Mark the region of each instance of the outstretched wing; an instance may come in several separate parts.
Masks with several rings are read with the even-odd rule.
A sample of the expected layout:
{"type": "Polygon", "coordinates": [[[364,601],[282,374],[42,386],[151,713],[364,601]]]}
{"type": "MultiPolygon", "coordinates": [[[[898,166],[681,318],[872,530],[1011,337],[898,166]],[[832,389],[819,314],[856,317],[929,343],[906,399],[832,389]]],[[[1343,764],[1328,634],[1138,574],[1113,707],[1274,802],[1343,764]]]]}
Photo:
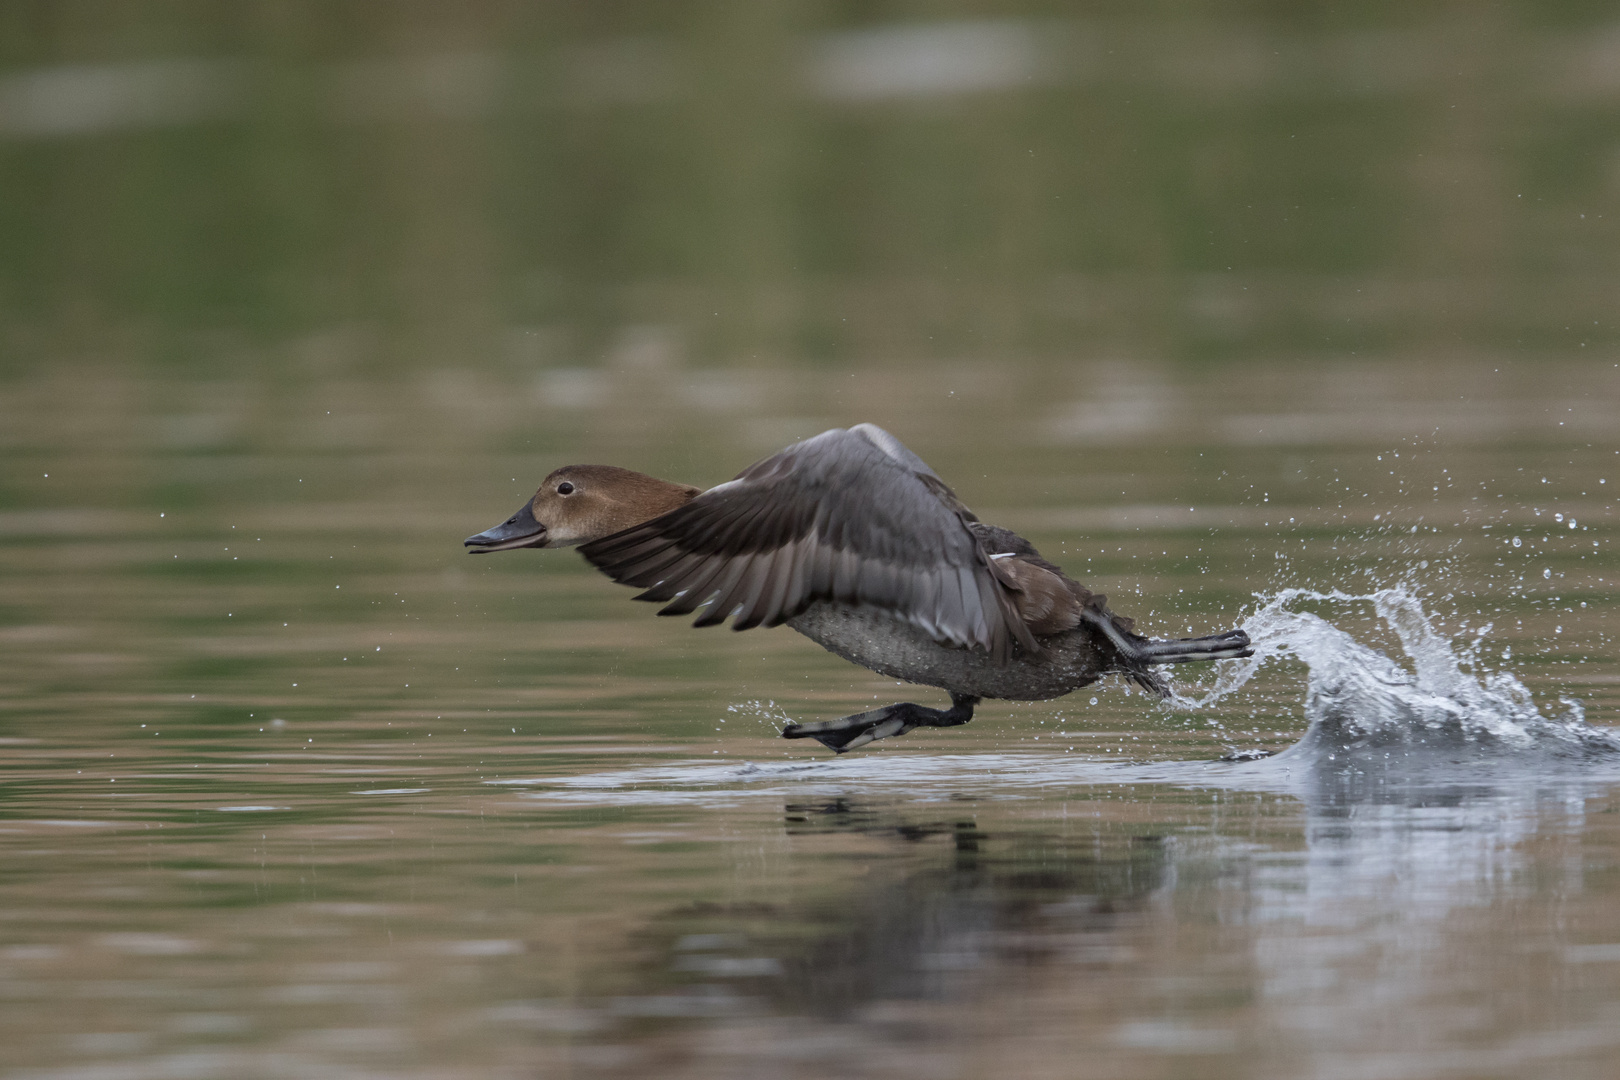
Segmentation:
{"type": "Polygon", "coordinates": [[[792,446],[657,518],[580,547],[581,554],[616,581],[645,589],[636,599],[668,603],[660,615],[682,615],[707,607],[693,625],[715,625],[734,615],[733,629],[780,625],[819,600],[877,607],[919,627],[943,644],[984,649],[1000,660],[1010,656],[1014,640],[1034,651],[1037,643],[1016,614],[1010,590],[967,523],[973,518],[932,470],[888,433],[867,424],[849,430],[835,429],[792,446]]]}

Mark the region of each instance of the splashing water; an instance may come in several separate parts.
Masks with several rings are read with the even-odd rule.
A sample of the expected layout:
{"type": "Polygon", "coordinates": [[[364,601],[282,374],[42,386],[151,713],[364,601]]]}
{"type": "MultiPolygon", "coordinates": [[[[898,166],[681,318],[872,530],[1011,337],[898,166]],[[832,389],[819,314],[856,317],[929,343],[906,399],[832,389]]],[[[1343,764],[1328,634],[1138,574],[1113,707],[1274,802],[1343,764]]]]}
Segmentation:
{"type": "Polygon", "coordinates": [[[773,700],[763,701],[757,699],[739,702],[726,707],[729,713],[765,721],[774,729],[778,730],[794,722],[787,712],[773,700]]]}
{"type": "MultiPolygon", "coordinates": [[[[1567,712],[1556,718],[1543,717],[1527,688],[1510,673],[1469,674],[1473,646],[1455,648],[1435,627],[1418,597],[1404,585],[1363,595],[1292,588],[1262,599],[1261,608],[1243,622],[1256,652],[1248,659],[1224,662],[1218,680],[1204,693],[1173,697],[1172,706],[1197,710],[1214,705],[1249,683],[1269,659],[1292,657],[1308,665],[1307,732],[1292,748],[1264,760],[1131,762],[1090,760],[1048,753],[888,754],[751,762],[680,761],[564,777],[504,778],[485,783],[522,789],[524,798],[575,805],[735,805],[743,800],[821,792],[834,796],[863,791],[915,801],[948,801],[971,791],[987,797],[1026,797],[1033,789],[1090,784],[1180,784],[1308,793],[1314,804],[1376,802],[1403,785],[1425,789],[1512,775],[1515,783],[1572,765],[1588,776],[1620,765],[1620,734],[1586,723],[1579,703],[1566,699],[1567,712]],[[1401,642],[1410,670],[1318,615],[1292,609],[1304,604],[1369,605],[1401,642]]],[[[777,729],[790,718],[774,701],[749,700],[730,705],[728,712],[777,729]]]]}
{"type": "Polygon", "coordinates": [[[1205,709],[1243,686],[1272,657],[1294,656],[1309,668],[1305,713],[1310,726],[1304,737],[1281,757],[1296,758],[1375,749],[1463,751],[1587,758],[1620,756],[1620,735],[1586,723],[1580,703],[1565,698],[1566,714],[1550,719],[1538,711],[1527,688],[1510,673],[1500,672],[1477,677],[1464,670],[1465,651],[1461,656],[1436,629],[1418,597],[1402,585],[1362,595],[1291,588],[1263,600],[1261,608],[1243,624],[1254,644],[1254,656],[1227,666],[1213,687],[1202,695],[1174,698],[1174,705],[1205,709]],[[1411,671],[1317,615],[1290,609],[1300,601],[1370,605],[1397,637],[1411,665],[1411,671]]]}

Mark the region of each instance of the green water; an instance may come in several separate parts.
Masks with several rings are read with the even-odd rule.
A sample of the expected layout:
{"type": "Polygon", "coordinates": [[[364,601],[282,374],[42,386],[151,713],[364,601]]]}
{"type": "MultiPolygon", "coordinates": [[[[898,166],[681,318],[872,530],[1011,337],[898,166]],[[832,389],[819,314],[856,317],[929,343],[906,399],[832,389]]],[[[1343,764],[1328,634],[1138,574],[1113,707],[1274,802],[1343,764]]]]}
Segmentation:
{"type": "MultiPolygon", "coordinates": [[[[557,464],[600,461],[709,486],[798,437],[866,420],[895,432],[987,520],[1013,528],[1157,637],[1227,629],[1283,588],[1411,591],[1472,677],[1513,674],[1543,714],[1617,724],[1615,491],[1620,482],[1620,365],[1612,327],[1619,51],[1609,11],[1571,3],[1425,12],[1369,3],[1304,14],[1264,5],[557,7],[14,4],[0,15],[0,1074],[11,1078],[232,1076],[1607,1077],[1620,1039],[1619,797],[1613,764],[1475,758],[1366,782],[1320,760],[1284,778],[1214,761],[1233,750],[1284,750],[1307,731],[1307,664],[1283,657],[1207,708],[1160,708],[1112,681],[1051,703],[986,703],[967,728],[916,732],[843,758],[774,737],[781,724],[940,696],[853,668],[785,629],[738,634],[659,619],[568,551],[467,556],[460,539],[506,518],[557,464]]],[[[1364,601],[1301,605],[1398,659],[1397,634],[1364,601]]],[[[1216,675],[1177,671],[1188,696],[1216,675]]]]}

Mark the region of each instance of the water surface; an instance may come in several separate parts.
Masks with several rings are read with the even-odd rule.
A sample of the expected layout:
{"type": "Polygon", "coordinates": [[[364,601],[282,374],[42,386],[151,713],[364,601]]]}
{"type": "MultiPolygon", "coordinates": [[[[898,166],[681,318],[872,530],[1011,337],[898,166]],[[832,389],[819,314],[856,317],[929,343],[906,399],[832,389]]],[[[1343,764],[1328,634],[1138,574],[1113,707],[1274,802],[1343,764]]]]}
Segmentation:
{"type": "Polygon", "coordinates": [[[107,5],[17,0],[0,12],[0,1076],[43,1080],[202,1077],[943,1077],[1609,1078],[1620,1042],[1620,647],[1614,638],[1620,377],[1614,322],[1618,31],[1603,5],[1509,2],[1444,10],[1351,1],[1312,11],[1254,4],[945,7],[818,5],[107,5]],[[1111,680],[1053,703],[986,703],[966,728],[916,732],[843,757],[775,737],[782,724],[940,696],[854,669],[784,629],[736,634],[662,620],[566,551],[468,557],[460,539],[504,519],[557,464],[601,461],[708,486],[794,439],[868,420],[895,432],[987,520],[1016,530],[1155,636],[1249,627],[1257,657],[1177,674],[1178,700],[1163,708],[1111,680]]]}
{"type": "MultiPolygon", "coordinates": [[[[270,393],[230,453],[95,428],[70,450],[48,439],[29,404],[56,392],[44,378],[11,397],[9,479],[22,504],[1,514],[5,612],[0,1058],[14,1076],[341,1075],[1064,1075],[1083,1057],[1094,1075],[1605,1075],[1616,1047],[1620,945],[1615,716],[1613,453],[1560,439],[1555,419],[1510,438],[1469,434],[1537,414],[1522,397],[1474,395],[1440,431],[1399,439],[1213,438],[1199,418],[1234,414],[1268,372],[1237,367],[1212,384],[1170,384],[1191,420],[1166,438],[1099,447],[1067,441],[1055,425],[999,439],[998,414],[1063,418],[1073,405],[984,393],[980,426],[943,432],[907,417],[956,409],[946,389],[909,387],[887,405],[892,425],[988,519],[1014,526],[1155,634],[1247,624],[1260,647],[1255,659],[1177,673],[1179,701],[1163,708],[1111,680],[1052,703],[986,705],[967,729],[917,732],[842,758],[774,737],[781,724],[930,695],[848,666],[787,631],[697,631],[656,617],[567,551],[465,556],[459,538],[504,517],[554,463],[608,458],[701,483],[721,480],[768,447],[766,435],[708,430],[647,434],[612,453],[612,415],[553,409],[522,451],[441,451],[429,400],[270,393]],[[316,431],[371,430],[365,449],[284,448],[290,424],[316,431]]],[[[807,377],[766,399],[788,429],[857,420],[841,389],[807,377]]],[[[1614,385],[1605,369],[1563,368],[1540,406],[1614,385]]],[[[1310,390],[1247,421],[1256,431],[1321,406],[1310,390]]],[[[501,394],[462,405],[503,423],[501,394]]],[[[220,396],[258,399],[261,387],[220,383],[220,396]]]]}

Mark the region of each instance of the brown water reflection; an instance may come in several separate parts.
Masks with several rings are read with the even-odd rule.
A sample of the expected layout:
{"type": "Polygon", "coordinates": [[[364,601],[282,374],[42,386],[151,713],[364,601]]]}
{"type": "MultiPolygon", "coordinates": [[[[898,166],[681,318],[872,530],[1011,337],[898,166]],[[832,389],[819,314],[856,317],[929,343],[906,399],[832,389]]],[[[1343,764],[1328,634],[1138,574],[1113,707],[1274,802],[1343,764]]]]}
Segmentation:
{"type": "MultiPolygon", "coordinates": [[[[1481,1074],[1602,1075],[1613,1052],[1614,939],[1612,789],[1534,777],[1515,788],[1428,786],[1374,802],[1118,783],[1032,789],[998,780],[992,753],[975,791],[914,801],[903,794],[753,798],[547,808],[476,780],[492,749],[453,742],[411,763],[386,753],[267,760],[249,781],[235,762],[180,770],[171,756],[133,753],[116,796],[39,757],[33,784],[8,768],[5,977],[7,1062],[15,1075],[377,1074],[672,1075],[1074,1075],[1156,1075],[1190,1069],[1209,1075],[1481,1074]]],[[[623,764],[598,744],[529,746],[522,767],[562,777],[623,764]]],[[[659,755],[640,750],[640,760],[690,761],[691,750],[659,755]]],[[[894,754],[896,788],[912,774],[894,754]]]]}

